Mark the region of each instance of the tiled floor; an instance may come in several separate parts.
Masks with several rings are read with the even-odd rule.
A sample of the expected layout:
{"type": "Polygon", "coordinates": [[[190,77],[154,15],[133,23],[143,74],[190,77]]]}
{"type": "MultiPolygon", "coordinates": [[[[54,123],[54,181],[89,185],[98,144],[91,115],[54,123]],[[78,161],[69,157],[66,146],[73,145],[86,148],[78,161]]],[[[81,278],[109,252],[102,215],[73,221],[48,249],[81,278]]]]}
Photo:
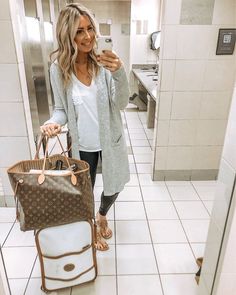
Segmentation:
{"type": "MultiPolygon", "coordinates": [[[[50,294],[71,295],[100,295],[104,294],[115,295],[197,295],[197,286],[195,282],[194,275],[197,270],[197,266],[195,262],[196,257],[203,255],[216,183],[214,181],[198,182],[153,182],[150,177],[153,130],[146,129],[146,113],[136,111],[130,106],[123,115],[126,130],[131,174],[131,180],[119,197],[115,205],[110,211],[108,215],[114,234],[109,242],[110,250],[106,252],[97,252],[99,274],[95,282],[87,285],[70,288],[59,292],[54,292],[50,294]]],[[[20,232],[18,223],[14,223],[15,215],[15,208],[0,208],[0,239],[12,295],[37,295],[44,294],[40,289],[40,270],[32,232],[20,232]]],[[[96,207],[98,206],[99,196],[102,190],[102,177],[98,174],[95,190],[96,207]]]]}

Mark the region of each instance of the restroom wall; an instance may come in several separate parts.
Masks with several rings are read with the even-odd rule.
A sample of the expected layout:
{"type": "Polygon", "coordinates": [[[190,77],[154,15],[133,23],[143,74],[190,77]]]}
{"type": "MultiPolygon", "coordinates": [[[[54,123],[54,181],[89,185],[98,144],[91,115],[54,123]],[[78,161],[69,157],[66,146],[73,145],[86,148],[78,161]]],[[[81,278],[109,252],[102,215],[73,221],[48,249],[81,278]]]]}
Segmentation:
{"type": "Polygon", "coordinates": [[[29,159],[31,156],[31,150],[34,150],[34,144],[31,118],[29,109],[28,98],[25,76],[23,57],[19,34],[19,29],[17,5],[17,1],[10,0],[1,0],[0,19],[0,36],[1,40],[0,53],[0,136],[0,177],[2,180],[3,195],[0,195],[0,206],[10,206],[14,205],[12,193],[6,172],[7,167],[22,159],[29,159]],[[14,18],[10,17],[15,14],[14,18]]]}
{"type": "Polygon", "coordinates": [[[130,48],[130,66],[132,67],[133,64],[155,64],[157,60],[157,51],[150,50],[150,37],[151,33],[160,29],[159,24],[160,10],[161,0],[148,0],[148,4],[146,0],[132,0],[131,5],[131,25],[130,48]]]}
{"type": "Polygon", "coordinates": [[[219,28],[236,28],[236,2],[232,0],[199,0],[166,0],[163,7],[162,36],[160,57],[159,86],[159,101],[156,109],[154,146],[155,154],[153,165],[153,179],[158,180],[192,180],[217,179],[219,165],[224,139],[236,70],[236,49],[233,55],[215,55],[219,28]]]}

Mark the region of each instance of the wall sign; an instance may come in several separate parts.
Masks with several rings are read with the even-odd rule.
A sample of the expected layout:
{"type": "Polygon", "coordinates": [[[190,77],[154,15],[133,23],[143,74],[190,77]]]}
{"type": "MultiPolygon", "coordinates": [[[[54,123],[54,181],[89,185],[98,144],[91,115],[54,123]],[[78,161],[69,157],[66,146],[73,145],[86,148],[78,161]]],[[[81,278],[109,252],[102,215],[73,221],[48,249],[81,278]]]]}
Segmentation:
{"type": "Polygon", "coordinates": [[[218,40],[217,44],[216,55],[232,55],[234,51],[236,36],[236,29],[219,29],[218,40]]]}

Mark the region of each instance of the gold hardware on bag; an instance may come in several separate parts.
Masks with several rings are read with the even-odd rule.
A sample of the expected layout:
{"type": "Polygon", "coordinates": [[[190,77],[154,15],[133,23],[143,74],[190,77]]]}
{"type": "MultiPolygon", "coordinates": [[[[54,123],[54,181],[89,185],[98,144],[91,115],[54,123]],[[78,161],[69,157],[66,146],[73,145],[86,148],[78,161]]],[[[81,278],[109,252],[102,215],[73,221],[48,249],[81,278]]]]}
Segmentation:
{"type": "Polygon", "coordinates": [[[18,183],[19,182],[21,184],[25,181],[23,179],[19,179],[18,183]]]}
{"type": "Polygon", "coordinates": [[[74,270],[75,266],[74,264],[67,264],[64,266],[64,270],[67,272],[71,272],[70,271],[74,270]]]}

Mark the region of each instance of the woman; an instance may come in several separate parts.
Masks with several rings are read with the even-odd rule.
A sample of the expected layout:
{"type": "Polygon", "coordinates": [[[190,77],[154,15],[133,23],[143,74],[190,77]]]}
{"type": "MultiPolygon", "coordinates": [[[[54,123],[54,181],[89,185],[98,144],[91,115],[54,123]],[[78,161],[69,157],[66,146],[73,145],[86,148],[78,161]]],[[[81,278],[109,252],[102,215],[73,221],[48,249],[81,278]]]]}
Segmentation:
{"type": "Polygon", "coordinates": [[[50,68],[50,77],[55,103],[53,115],[41,128],[41,132],[51,137],[59,133],[63,125],[67,124],[72,140],[72,156],[83,160],[89,163],[92,185],[94,187],[97,165],[100,156],[102,160],[103,192],[101,196],[101,204],[96,216],[98,229],[97,250],[106,250],[110,247],[103,238],[108,239],[112,236],[112,232],[108,225],[106,217],[108,211],[125,185],[129,180],[129,168],[126,144],[120,111],[127,106],[129,94],[127,78],[121,60],[113,51],[106,51],[99,56],[95,55],[96,40],[97,34],[95,21],[91,13],[83,5],[73,3],[66,6],[60,13],[57,24],[57,34],[58,48],[54,53],[55,59],[50,68]]]}

